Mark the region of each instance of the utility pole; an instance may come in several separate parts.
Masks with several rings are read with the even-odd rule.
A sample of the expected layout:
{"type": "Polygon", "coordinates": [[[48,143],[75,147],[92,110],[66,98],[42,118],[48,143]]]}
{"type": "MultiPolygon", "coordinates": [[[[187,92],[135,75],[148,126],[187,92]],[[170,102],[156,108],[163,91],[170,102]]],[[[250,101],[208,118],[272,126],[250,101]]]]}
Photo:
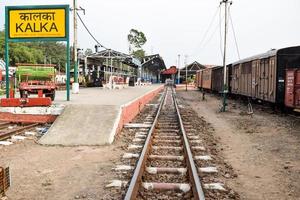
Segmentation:
{"type": "Polygon", "coordinates": [[[73,52],[74,64],[74,83],[72,85],[72,90],[74,94],[78,94],[79,92],[78,74],[78,62],[77,45],[78,41],[77,40],[77,11],[80,10],[85,14],[85,10],[84,9],[80,7],[79,9],[77,6],[77,0],[73,0],[73,9],[72,7],[73,13],[73,21],[74,25],[73,29],[74,33],[73,52]]]}
{"type": "Polygon", "coordinates": [[[73,0],[73,14],[74,32],[73,52],[74,64],[74,81],[72,85],[72,90],[74,94],[80,93],[79,92],[78,74],[78,66],[77,49],[77,0],[73,0]]]}
{"type": "Polygon", "coordinates": [[[222,0],[220,3],[220,5],[224,3],[225,5],[225,22],[224,39],[224,47],[223,64],[224,79],[223,90],[223,103],[222,110],[220,111],[225,112],[226,110],[226,100],[228,91],[227,78],[226,58],[226,52],[227,38],[227,34],[228,30],[227,23],[228,13],[227,15],[228,8],[228,4],[232,5],[232,1],[226,0],[222,0]]]}
{"type": "Polygon", "coordinates": [[[185,55],[185,64],[184,62],[185,67],[186,71],[185,69],[186,73],[186,92],[187,90],[188,81],[187,78],[188,77],[187,74],[188,74],[187,71],[187,61],[188,55],[185,55]]]}
{"type": "Polygon", "coordinates": [[[178,54],[178,79],[177,83],[179,86],[180,82],[180,54],[178,54]]]}

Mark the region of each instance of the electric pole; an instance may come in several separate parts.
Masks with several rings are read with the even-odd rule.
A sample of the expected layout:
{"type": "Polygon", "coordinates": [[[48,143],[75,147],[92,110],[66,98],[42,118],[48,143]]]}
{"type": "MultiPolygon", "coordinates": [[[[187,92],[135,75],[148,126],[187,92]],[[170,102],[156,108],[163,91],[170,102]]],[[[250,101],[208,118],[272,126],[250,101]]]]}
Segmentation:
{"type": "Polygon", "coordinates": [[[77,8],[77,0],[73,0],[73,9],[72,7],[73,13],[73,21],[74,25],[73,29],[74,33],[73,52],[74,64],[74,81],[72,85],[72,89],[74,94],[80,93],[79,92],[78,73],[78,65],[77,42],[78,44],[77,37],[77,11],[80,10],[84,12],[85,15],[85,10],[82,8],[77,8]]]}
{"type": "Polygon", "coordinates": [[[180,82],[180,54],[178,54],[178,79],[177,83],[179,86],[180,82]]]}
{"type": "Polygon", "coordinates": [[[225,5],[225,19],[224,42],[224,47],[223,64],[224,79],[223,90],[223,101],[222,112],[225,112],[226,110],[226,100],[228,91],[227,78],[226,58],[226,52],[227,38],[227,34],[228,30],[227,23],[228,13],[227,15],[228,8],[228,4],[232,5],[232,1],[224,0],[222,0],[220,3],[220,5],[224,3],[225,5]]]}
{"type": "Polygon", "coordinates": [[[73,0],[73,14],[74,32],[73,52],[74,64],[74,81],[72,85],[73,93],[77,94],[79,92],[78,75],[78,66],[77,49],[77,0],[73,0]]]}
{"type": "Polygon", "coordinates": [[[188,74],[187,71],[187,61],[188,55],[185,55],[185,61],[184,66],[185,64],[186,78],[186,92],[187,90],[188,81],[187,78],[188,77],[187,74],[188,74]]]}

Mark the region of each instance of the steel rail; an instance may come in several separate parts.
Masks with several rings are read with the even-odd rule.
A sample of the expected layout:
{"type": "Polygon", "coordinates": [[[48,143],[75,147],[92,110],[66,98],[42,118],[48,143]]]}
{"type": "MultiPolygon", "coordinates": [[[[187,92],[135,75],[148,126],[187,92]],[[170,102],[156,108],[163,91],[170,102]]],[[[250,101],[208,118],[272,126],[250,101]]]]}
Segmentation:
{"type": "Polygon", "coordinates": [[[139,184],[140,186],[142,176],[145,170],[145,163],[147,160],[151,146],[151,143],[152,135],[154,131],[157,124],[159,115],[164,104],[166,99],[167,90],[165,88],[164,93],[164,95],[163,95],[153,123],[150,129],[144,145],[143,149],[141,153],[132,178],[130,182],[130,184],[127,190],[124,200],[132,200],[136,198],[138,190],[139,190],[139,184]]]}
{"type": "Polygon", "coordinates": [[[198,175],[197,169],[195,163],[193,159],[193,154],[192,154],[188,139],[185,131],[182,119],[180,113],[178,104],[176,98],[174,90],[172,88],[172,95],[176,110],[178,118],[180,125],[181,132],[183,136],[184,143],[184,147],[185,155],[187,156],[188,168],[190,178],[194,187],[192,187],[194,198],[197,200],[205,200],[205,196],[202,187],[201,182],[198,175]]]}
{"type": "Polygon", "coordinates": [[[0,129],[2,129],[6,127],[12,123],[8,122],[2,122],[4,123],[0,123],[0,129]]]}
{"type": "Polygon", "coordinates": [[[39,125],[38,123],[34,123],[36,124],[32,124],[18,128],[17,129],[4,132],[1,132],[0,130],[0,141],[3,140],[8,139],[11,135],[20,133],[21,132],[25,130],[33,128],[39,125]]]}

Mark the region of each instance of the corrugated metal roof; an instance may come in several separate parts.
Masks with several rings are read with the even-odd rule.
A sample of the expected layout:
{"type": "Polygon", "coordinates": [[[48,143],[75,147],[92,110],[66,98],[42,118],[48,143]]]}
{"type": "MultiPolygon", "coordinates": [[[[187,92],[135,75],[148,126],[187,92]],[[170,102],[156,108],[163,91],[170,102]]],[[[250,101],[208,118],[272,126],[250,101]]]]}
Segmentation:
{"type": "Polygon", "coordinates": [[[260,54],[253,56],[237,61],[233,63],[232,64],[232,65],[236,65],[241,63],[250,62],[250,61],[255,60],[266,58],[276,55],[278,51],[278,49],[273,49],[265,53],[260,54]]]}

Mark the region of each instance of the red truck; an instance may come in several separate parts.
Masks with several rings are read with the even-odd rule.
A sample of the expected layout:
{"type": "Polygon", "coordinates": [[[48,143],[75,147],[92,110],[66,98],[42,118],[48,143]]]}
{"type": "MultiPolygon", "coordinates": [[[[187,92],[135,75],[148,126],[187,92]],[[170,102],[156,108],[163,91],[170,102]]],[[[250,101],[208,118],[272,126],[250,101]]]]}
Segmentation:
{"type": "Polygon", "coordinates": [[[21,99],[22,98],[26,98],[31,94],[39,94],[40,98],[42,94],[46,96],[44,97],[50,97],[52,101],[53,100],[55,99],[55,92],[56,88],[55,77],[56,74],[55,65],[33,64],[17,64],[16,77],[18,81],[19,90],[21,99]]]}

